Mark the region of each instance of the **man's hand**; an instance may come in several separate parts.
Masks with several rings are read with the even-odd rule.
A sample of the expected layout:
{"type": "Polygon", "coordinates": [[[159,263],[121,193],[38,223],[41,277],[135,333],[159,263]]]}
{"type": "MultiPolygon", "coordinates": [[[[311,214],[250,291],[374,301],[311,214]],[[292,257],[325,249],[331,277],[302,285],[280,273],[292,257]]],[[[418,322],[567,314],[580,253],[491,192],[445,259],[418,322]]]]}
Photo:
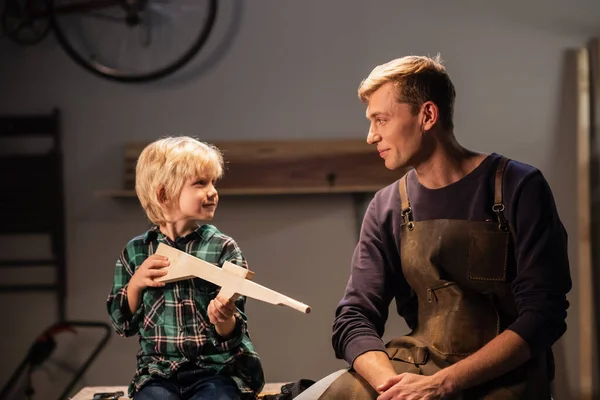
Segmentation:
{"type": "Polygon", "coordinates": [[[167,257],[155,254],[149,256],[136,271],[129,282],[130,288],[140,291],[148,287],[161,287],[165,286],[165,282],[160,282],[153,280],[167,274],[165,267],[169,266],[170,262],[167,257]]]}
{"type": "Polygon", "coordinates": [[[404,373],[390,378],[383,384],[377,387],[378,392],[382,393],[377,400],[441,400],[446,398],[450,394],[448,389],[444,383],[440,381],[436,375],[430,376],[426,376],[409,373],[404,373]]]}

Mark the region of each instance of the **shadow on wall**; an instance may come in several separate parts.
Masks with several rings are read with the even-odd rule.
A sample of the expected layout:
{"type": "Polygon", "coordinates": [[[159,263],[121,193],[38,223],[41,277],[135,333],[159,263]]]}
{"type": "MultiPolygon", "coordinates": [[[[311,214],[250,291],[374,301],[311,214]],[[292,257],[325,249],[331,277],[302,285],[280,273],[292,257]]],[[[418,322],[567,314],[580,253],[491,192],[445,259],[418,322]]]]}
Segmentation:
{"type": "Polygon", "coordinates": [[[243,13],[244,2],[240,1],[232,1],[230,2],[218,2],[217,14],[215,24],[206,44],[189,64],[170,76],[155,82],[156,86],[170,87],[187,83],[217,67],[219,62],[224,58],[234,42],[239,32],[243,13]]]}
{"type": "MultiPolygon", "coordinates": [[[[594,288],[598,287],[600,276],[597,266],[600,259],[600,246],[595,245],[600,237],[600,69],[599,40],[595,38],[590,41],[588,48],[590,52],[591,104],[591,123],[590,152],[591,150],[590,173],[591,219],[592,256],[591,287],[594,288]]],[[[600,319],[600,297],[592,290],[592,303],[591,305],[593,321],[589,322],[592,329],[593,338],[592,347],[592,360],[597,360],[598,352],[600,348],[600,337],[596,328],[597,323],[600,319]]],[[[597,397],[599,396],[600,389],[598,381],[599,374],[598,370],[599,366],[596,361],[592,366],[592,383],[593,395],[597,397]]]]}
{"type": "MultiPolygon", "coordinates": [[[[576,167],[577,161],[573,161],[577,154],[575,137],[577,122],[576,98],[577,94],[577,58],[575,51],[570,51],[565,54],[562,65],[558,107],[554,133],[552,140],[554,145],[551,159],[555,161],[547,167],[549,176],[555,177],[556,181],[561,183],[562,191],[553,191],[555,199],[558,204],[574,204],[576,191],[576,167]]],[[[570,363],[576,363],[578,356],[572,357],[569,361],[565,352],[567,345],[563,342],[567,340],[566,335],[553,347],[554,352],[556,371],[554,385],[554,397],[561,399],[575,398],[577,395],[568,379],[568,367],[570,363]]],[[[576,337],[579,323],[576,304],[571,299],[577,294],[573,289],[569,295],[570,302],[568,328],[569,338],[576,337]]],[[[571,215],[560,215],[561,219],[564,223],[571,219],[573,226],[569,233],[571,238],[576,235],[576,209],[570,206],[562,209],[572,210],[571,215]]],[[[570,261],[572,274],[577,263],[575,241],[571,239],[569,244],[571,257],[570,261]]],[[[576,277],[572,276],[574,282],[576,277]]]]}

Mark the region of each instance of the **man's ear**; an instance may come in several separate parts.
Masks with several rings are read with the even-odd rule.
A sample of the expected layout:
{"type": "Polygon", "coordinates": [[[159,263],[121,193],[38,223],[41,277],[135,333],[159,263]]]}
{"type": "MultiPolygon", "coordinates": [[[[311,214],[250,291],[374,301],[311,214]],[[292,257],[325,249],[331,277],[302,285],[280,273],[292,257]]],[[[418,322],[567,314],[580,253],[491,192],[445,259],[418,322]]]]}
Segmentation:
{"type": "Polygon", "coordinates": [[[428,101],[423,104],[422,110],[423,118],[422,123],[422,127],[423,131],[428,131],[432,129],[434,125],[438,122],[439,118],[439,109],[435,103],[431,101],[428,101]]]}

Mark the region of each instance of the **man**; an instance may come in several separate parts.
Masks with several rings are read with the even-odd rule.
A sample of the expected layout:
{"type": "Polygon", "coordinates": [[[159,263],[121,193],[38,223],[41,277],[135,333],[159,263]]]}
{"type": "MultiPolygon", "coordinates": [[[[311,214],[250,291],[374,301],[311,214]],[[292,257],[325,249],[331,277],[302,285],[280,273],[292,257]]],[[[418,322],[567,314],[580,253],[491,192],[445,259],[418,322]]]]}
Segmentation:
{"type": "Polygon", "coordinates": [[[484,399],[549,399],[554,370],[551,346],[566,330],[567,294],[571,287],[567,247],[567,235],[558,215],[551,191],[541,172],[533,167],[495,154],[481,154],[462,147],[454,137],[453,114],[456,89],[438,58],[410,56],[391,61],[375,68],[359,87],[359,96],[367,105],[366,115],[370,122],[367,141],[375,147],[389,170],[411,170],[397,182],[379,191],[366,211],[345,294],[338,306],[333,327],[333,344],[337,357],[346,359],[352,367],[326,389],[320,399],[484,399]],[[411,330],[410,334],[383,344],[382,337],[390,303],[393,298],[411,330]]]}

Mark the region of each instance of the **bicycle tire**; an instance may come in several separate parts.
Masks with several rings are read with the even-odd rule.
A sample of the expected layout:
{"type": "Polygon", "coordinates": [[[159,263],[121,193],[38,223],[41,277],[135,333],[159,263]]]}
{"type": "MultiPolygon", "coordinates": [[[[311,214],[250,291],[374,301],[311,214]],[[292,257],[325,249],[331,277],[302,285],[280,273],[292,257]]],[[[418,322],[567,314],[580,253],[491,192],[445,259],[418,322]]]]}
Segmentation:
{"type": "Polygon", "coordinates": [[[187,51],[164,67],[148,73],[138,74],[128,74],[121,71],[103,66],[89,61],[80,54],[77,51],[70,43],[68,37],[61,28],[54,10],[54,4],[56,0],[51,0],[53,5],[50,17],[52,30],[60,46],[72,60],[80,66],[92,73],[103,78],[115,81],[129,83],[139,83],[157,80],[165,77],[175,72],[191,61],[194,57],[205,45],[213,29],[217,14],[218,9],[217,0],[207,0],[207,15],[202,29],[194,42],[187,51]]]}
{"type": "MultiPolygon", "coordinates": [[[[33,18],[24,24],[20,24],[16,29],[10,29],[10,18],[26,18],[24,11],[22,15],[16,15],[14,11],[23,11],[18,9],[19,5],[16,0],[7,0],[2,8],[0,15],[0,25],[2,29],[2,37],[6,37],[18,45],[27,46],[35,45],[41,42],[48,34],[51,28],[47,10],[41,10],[39,18],[33,18]],[[33,35],[28,36],[20,35],[22,31],[31,27],[33,35]],[[32,28],[36,22],[41,21],[41,30],[39,32],[32,28]]],[[[50,4],[45,0],[40,0],[39,4],[48,8],[50,4]]]]}

